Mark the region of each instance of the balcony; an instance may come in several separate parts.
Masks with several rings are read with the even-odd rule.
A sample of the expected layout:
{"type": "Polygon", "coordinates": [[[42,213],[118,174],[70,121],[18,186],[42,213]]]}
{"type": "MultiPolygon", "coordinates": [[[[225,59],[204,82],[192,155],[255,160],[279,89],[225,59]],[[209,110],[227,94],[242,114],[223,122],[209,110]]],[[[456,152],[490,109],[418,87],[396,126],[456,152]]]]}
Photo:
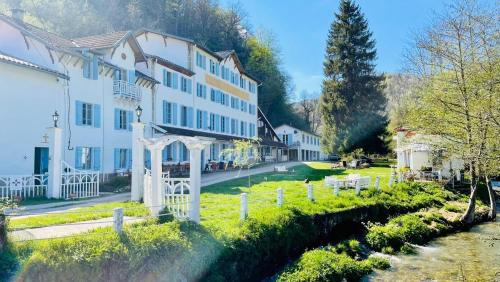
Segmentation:
{"type": "Polygon", "coordinates": [[[140,102],[141,100],[141,96],[142,96],[140,87],[139,87],[134,84],[121,80],[115,80],[113,83],[113,95],[118,98],[128,100],[134,102],[140,102]]]}

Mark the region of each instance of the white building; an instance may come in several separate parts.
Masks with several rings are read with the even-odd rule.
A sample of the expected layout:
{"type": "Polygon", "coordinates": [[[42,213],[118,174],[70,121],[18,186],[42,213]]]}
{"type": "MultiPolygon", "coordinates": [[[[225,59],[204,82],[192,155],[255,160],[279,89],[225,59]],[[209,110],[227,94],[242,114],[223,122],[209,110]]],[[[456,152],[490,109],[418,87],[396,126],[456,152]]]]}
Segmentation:
{"type": "Polygon", "coordinates": [[[318,135],[295,128],[289,125],[285,124],[275,128],[276,133],[280,136],[282,142],[288,145],[288,160],[292,161],[295,160],[303,161],[324,160],[325,158],[324,154],[320,151],[320,138],[318,135]]]}
{"type": "Polygon", "coordinates": [[[428,171],[437,173],[444,177],[448,178],[452,175],[459,175],[464,166],[463,160],[457,157],[445,157],[442,150],[440,150],[434,146],[439,137],[419,134],[415,131],[403,130],[398,130],[398,131],[395,137],[397,144],[396,150],[397,158],[397,169],[408,169],[412,172],[417,173],[424,171],[428,171]]]}
{"type": "MultiPolygon", "coordinates": [[[[131,170],[131,131],[130,124],[136,117],[134,110],[139,106],[143,109],[141,120],[147,124],[145,136],[173,133],[183,135],[216,137],[217,143],[204,150],[203,162],[220,159],[219,152],[228,146],[231,140],[238,138],[250,138],[257,135],[257,90],[259,82],[244,70],[234,51],[213,52],[196,44],[191,40],[148,30],[118,32],[75,39],[67,39],[23,22],[21,12],[12,17],[0,15],[0,103],[3,107],[1,117],[5,124],[0,144],[0,174],[38,174],[47,172],[48,161],[47,128],[53,125],[52,116],[56,110],[59,115],[58,126],[63,129],[63,160],[77,168],[98,170],[104,173],[112,173],[131,170]]],[[[170,145],[163,154],[165,162],[177,163],[189,160],[187,149],[181,143],[170,145]]]]}

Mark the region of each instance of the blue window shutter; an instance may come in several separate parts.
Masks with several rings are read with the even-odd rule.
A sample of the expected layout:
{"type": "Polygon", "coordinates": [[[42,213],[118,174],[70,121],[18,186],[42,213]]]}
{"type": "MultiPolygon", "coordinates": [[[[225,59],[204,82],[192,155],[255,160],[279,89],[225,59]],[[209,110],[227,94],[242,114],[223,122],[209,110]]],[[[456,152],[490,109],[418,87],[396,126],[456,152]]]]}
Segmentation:
{"type": "Polygon", "coordinates": [[[89,61],[85,59],[84,58],[83,69],[83,77],[89,79],[90,77],[90,61],[89,61]]]}
{"type": "Polygon", "coordinates": [[[187,123],[188,127],[193,128],[193,108],[191,107],[187,107],[187,123]]]}
{"type": "Polygon", "coordinates": [[[201,112],[200,110],[196,110],[196,128],[198,129],[202,128],[202,125],[200,120],[201,118],[201,112]]]}
{"type": "Polygon", "coordinates": [[[289,137],[288,138],[289,144],[293,144],[293,134],[288,134],[289,137]]]}
{"type": "Polygon", "coordinates": [[[132,149],[127,149],[127,165],[128,170],[131,170],[132,168],[132,149]]]}
{"type": "Polygon", "coordinates": [[[114,169],[116,170],[120,169],[120,149],[116,148],[114,150],[114,169]]]}
{"type": "Polygon", "coordinates": [[[229,95],[225,95],[225,105],[228,106],[229,106],[229,95]]]}
{"type": "Polygon", "coordinates": [[[132,131],[132,125],[131,125],[133,121],[133,111],[127,111],[127,127],[129,131],[132,131]]]}
{"type": "Polygon", "coordinates": [[[192,81],[191,79],[187,79],[187,93],[191,94],[192,92],[192,81]]]}
{"type": "Polygon", "coordinates": [[[82,157],[82,147],[78,147],[78,145],[75,149],[75,168],[77,169],[81,169],[82,167],[81,159],[82,157]]]}
{"type": "Polygon", "coordinates": [[[94,104],[93,107],[93,123],[94,127],[99,128],[101,127],[101,106],[97,104],[94,104]]]}
{"type": "Polygon", "coordinates": [[[116,129],[120,129],[120,110],[115,108],[114,111],[114,128],[116,129]]]}
{"type": "Polygon", "coordinates": [[[166,87],[167,83],[167,72],[164,68],[163,70],[163,83],[166,87]]]}
{"type": "Polygon", "coordinates": [[[217,114],[215,117],[215,121],[216,125],[215,128],[216,126],[216,131],[219,132],[220,130],[220,115],[217,114]]]}
{"type": "Polygon", "coordinates": [[[97,147],[93,148],[92,147],[91,153],[92,165],[92,169],[98,171],[96,170],[100,170],[101,166],[101,148],[97,147]]]}
{"type": "Polygon", "coordinates": [[[178,75],[177,73],[173,73],[172,78],[173,82],[172,84],[174,89],[178,89],[178,75]]]}
{"type": "Polygon", "coordinates": [[[176,103],[172,103],[172,121],[173,125],[177,125],[177,105],[176,103]]]}
{"type": "Polygon", "coordinates": [[[75,110],[76,116],[76,125],[82,125],[83,123],[83,103],[79,101],[76,101],[76,112],[75,110]]]}
{"type": "Polygon", "coordinates": [[[97,80],[98,78],[98,58],[95,54],[93,57],[92,64],[92,78],[93,80],[97,80]]]}
{"type": "Polygon", "coordinates": [[[207,111],[203,111],[203,129],[208,129],[208,113],[207,111]]]}
{"type": "Polygon", "coordinates": [[[167,101],[163,100],[163,124],[167,124],[167,101]]]}
{"type": "Polygon", "coordinates": [[[172,159],[173,161],[177,161],[178,160],[177,157],[177,142],[173,142],[175,143],[172,143],[172,159]]]}
{"type": "Polygon", "coordinates": [[[135,84],[136,77],[135,74],[135,70],[129,70],[128,73],[128,82],[132,84],[135,84]]]}
{"type": "Polygon", "coordinates": [[[168,160],[168,151],[169,147],[167,145],[162,151],[162,161],[165,162],[168,160]]]}
{"type": "Polygon", "coordinates": [[[179,161],[183,161],[184,159],[184,152],[183,145],[184,145],[183,143],[179,143],[179,161]]]}

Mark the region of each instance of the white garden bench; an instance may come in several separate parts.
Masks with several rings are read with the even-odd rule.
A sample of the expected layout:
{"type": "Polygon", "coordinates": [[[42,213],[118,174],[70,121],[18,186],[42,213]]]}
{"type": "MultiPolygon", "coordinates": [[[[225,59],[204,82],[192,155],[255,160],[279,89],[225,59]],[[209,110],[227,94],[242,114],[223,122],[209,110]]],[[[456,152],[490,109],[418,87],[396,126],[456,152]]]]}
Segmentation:
{"type": "Polygon", "coordinates": [[[288,172],[288,168],[287,170],[286,166],[275,166],[274,169],[275,172],[288,172]]]}

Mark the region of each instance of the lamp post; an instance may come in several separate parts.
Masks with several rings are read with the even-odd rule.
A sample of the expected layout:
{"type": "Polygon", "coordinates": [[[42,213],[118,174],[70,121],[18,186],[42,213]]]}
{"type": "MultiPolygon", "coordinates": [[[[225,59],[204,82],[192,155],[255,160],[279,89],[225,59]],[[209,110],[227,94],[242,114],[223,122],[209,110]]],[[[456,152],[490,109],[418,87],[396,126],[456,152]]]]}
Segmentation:
{"type": "Polygon", "coordinates": [[[141,109],[140,104],[136,109],[137,122],[141,122],[140,117],[141,119],[142,111],[142,107],[141,109]]]}
{"type": "Polygon", "coordinates": [[[59,115],[57,111],[57,109],[53,115],[52,115],[54,123],[54,127],[56,128],[58,127],[57,122],[58,124],[59,115]]]}

